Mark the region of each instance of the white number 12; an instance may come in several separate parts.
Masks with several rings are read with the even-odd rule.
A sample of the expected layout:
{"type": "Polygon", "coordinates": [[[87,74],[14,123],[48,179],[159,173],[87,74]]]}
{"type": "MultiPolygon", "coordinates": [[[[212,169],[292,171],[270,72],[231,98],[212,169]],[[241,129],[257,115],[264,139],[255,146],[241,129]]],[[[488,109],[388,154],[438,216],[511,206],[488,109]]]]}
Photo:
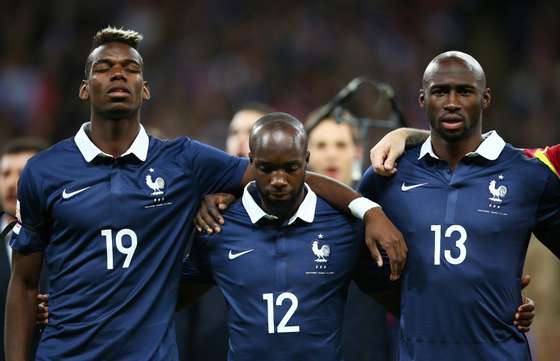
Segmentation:
{"type": "Polygon", "coordinates": [[[293,293],[289,292],[282,292],[277,298],[274,304],[274,297],[273,293],[267,293],[263,294],[263,300],[267,301],[268,329],[268,334],[275,334],[274,315],[274,305],[281,306],[286,299],[291,301],[291,305],[287,312],[279,323],[276,332],[279,333],[299,333],[300,329],[299,325],[293,326],[288,326],[287,324],[297,309],[298,307],[298,299],[293,293]]]}
{"type": "MultiPolygon", "coordinates": [[[[130,229],[122,229],[117,232],[115,239],[115,243],[117,250],[121,253],[126,255],[122,268],[128,268],[131,262],[137,246],[137,237],[134,231],[130,229]],[[130,239],[130,247],[125,247],[123,243],[123,237],[127,235],[130,239]]],[[[114,268],[113,259],[113,246],[112,229],[105,229],[101,231],[101,235],[105,237],[106,242],[107,258],[107,269],[111,270],[114,268]]]]}

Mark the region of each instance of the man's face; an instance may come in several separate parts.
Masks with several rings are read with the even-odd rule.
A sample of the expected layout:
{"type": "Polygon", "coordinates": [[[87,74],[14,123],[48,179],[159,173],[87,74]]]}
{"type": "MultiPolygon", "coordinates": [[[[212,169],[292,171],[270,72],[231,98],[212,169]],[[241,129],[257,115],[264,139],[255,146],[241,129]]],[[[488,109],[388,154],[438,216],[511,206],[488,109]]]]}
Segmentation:
{"type": "Polygon", "coordinates": [[[264,115],[263,113],[251,110],[242,110],[235,114],[230,124],[226,144],[226,151],[230,154],[242,157],[247,157],[249,153],[249,136],[251,128],[258,119],[264,115]]]}
{"type": "Polygon", "coordinates": [[[298,200],[302,195],[308,159],[308,151],[300,144],[295,144],[293,136],[276,131],[273,133],[268,133],[261,143],[250,156],[252,164],[254,165],[254,175],[255,181],[263,202],[267,211],[279,216],[286,215],[286,211],[292,211],[298,200]]]}
{"type": "Polygon", "coordinates": [[[150,95],[147,83],[143,80],[142,59],[139,53],[134,48],[122,43],[112,42],[100,46],[93,50],[90,56],[92,64],[89,78],[82,83],[79,95],[82,100],[89,100],[94,111],[109,119],[119,119],[133,116],[139,110],[143,100],[148,100],[150,95]]]}
{"type": "Polygon", "coordinates": [[[5,154],[0,160],[0,199],[4,210],[14,215],[16,211],[17,193],[17,186],[19,178],[24,167],[29,158],[30,158],[36,153],[32,152],[21,152],[23,153],[5,154]]]}
{"type": "Polygon", "coordinates": [[[490,101],[490,90],[484,87],[473,71],[462,61],[458,59],[448,59],[439,63],[436,69],[432,72],[420,93],[419,100],[420,106],[424,108],[434,134],[449,142],[465,139],[474,134],[476,136],[481,130],[481,124],[482,110],[488,106],[490,101]]]}
{"type": "Polygon", "coordinates": [[[331,119],[325,119],[309,133],[309,143],[310,157],[309,166],[314,171],[334,178],[348,185],[352,185],[352,169],[354,161],[358,159],[361,154],[360,149],[353,140],[351,126],[346,123],[337,124],[335,120],[331,119]]]}

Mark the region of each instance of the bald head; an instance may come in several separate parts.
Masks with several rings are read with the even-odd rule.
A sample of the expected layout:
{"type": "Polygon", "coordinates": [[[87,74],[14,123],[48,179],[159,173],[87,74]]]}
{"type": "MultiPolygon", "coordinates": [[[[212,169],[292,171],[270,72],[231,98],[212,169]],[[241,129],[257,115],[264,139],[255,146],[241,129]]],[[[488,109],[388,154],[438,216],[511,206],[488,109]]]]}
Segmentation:
{"type": "Polygon", "coordinates": [[[425,89],[437,73],[441,72],[441,65],[451,65],[456,64],[460,66],[466,67],[468,71],[472,73],[476,80],[480,88],[484,89],[486,86],[486,80],[484,71],[478,61],[468,54],[458,51],[449,51],[437,55],[427,66],[423,76],[423,86],[425,89]]]}
{"type": "Polygon", "coordinates": [[[265,148],[280,146],[284,147],[294,147],[304,155],[307,151],[307,134],[301,122],[290,114],[278,112],[274,112],[261,117],[254,125],[251,130],[249,142],[250,150],[252,154],[259,152],[265,148]]]}

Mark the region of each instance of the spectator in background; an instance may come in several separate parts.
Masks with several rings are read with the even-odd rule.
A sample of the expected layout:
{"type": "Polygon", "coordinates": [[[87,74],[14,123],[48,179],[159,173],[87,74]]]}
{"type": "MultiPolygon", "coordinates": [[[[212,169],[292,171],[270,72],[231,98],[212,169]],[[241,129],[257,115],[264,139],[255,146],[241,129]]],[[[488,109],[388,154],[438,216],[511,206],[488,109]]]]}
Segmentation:
{"type": "Polygon", "coordinates": [[[234,156],[247,157],[249,153],[249,136],[251,128],[258,119],[264,115],[273,111],[269,106],[261,103],[249,103],[240,108],[234,115],[230,123],[228,131],[228,136],[226,142],[226,151],[234,156]]]}
{"type": "MultiPolygon", "coordinates": [[[[37,138],[15,138],[5,144],[0,155],[0,199],[3,212],[1,218],[0,230],[4,230],[10,223],[16,220],[17,186],[20,175],[28,159],[37,153],[47,148],[47,143],[41,139],[37,138]]],[[[4,313],[7,289],[10,277],[11,263],[11,247],[7,244],[11,236],[11,231],[0,242],[0,306],[2,311],[0,315],[1,326],[0,331],[0,339],[3,340],[4,336],[4,313]]],[[[0,343],[0,361],[4,361],[4,343],[0,343]]]]}
{"type": "MultiPolygon", "coordinates": [[[[344,119],[336,120],[333,114],[326,113],[326,105],[317,109],[310,114],[306,122],[306,129],[308,133],[310,157],[309,164],[310,169],[316,172],[327,175],[340,181],[349,186],[355,186],[361,175],[361,170],[358,165],[362,155],[362,146],[357,127],[344,119]]],[[[343,354],[345,360],[358,361],[384,361],[391,360],[394,347],[394,331],[397,326],[394,318],[390,313],[386,313],[382,306],[359,290],[353,280],[350,286],[346,305],[343,332],[343,354]]]]}

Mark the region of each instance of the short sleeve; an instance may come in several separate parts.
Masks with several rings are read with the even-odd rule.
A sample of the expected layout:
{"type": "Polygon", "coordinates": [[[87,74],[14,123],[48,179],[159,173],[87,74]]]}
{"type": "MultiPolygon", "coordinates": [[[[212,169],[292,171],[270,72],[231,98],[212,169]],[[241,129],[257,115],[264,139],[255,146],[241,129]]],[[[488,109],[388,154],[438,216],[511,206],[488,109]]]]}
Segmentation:
{"type": "Polygon", "coordinates": [[[198,234],[194,238],[191,248],[183,260],[182,271],[183,280],[202,283],[214,283],[211,270],[209,250],[207,249],[205,240],[203,235],[198,234]]]}
{"type": "Polygon", "coordinates": [[[192,158],[192,167],[200,189],[202,194],[207,194],[219,192],[225,192],[234,193],[240,190],[241,186],[241,181],[249,162],[247,158],[241,158],[232,156],[218,149],[196,141],[191,141],[190,144],[189,154],[192,158]]]}
{"type": "Polygon", "coordinates": [[[375,201],[377,199],[378,179],[379,176],[374,172],[371,166],[366,170],[363,176],[358,187],[358,191],[364,196],[370,199],[375,201]]]}
{"type": "Polygon", "coordinates": [[[560,259],[560,179],[551,173],[550,173],[548,177],[546,186],[539,202],[534,233],[541,242],[546,246],[560,259]]]}
{"type": "Polygon", "coordinates": [[[10,246],[19,253],[25,254],[42,251],[47,246],[49,238],[48,229],[48,218],[43,199],[44,193],[37,184],[37,180],[34,176],[29,162],[24,169],[19,180],[17,196],[18,200],[18,215],[19,227],[14,228],[13,236],[10,241],[10,246]]]}

